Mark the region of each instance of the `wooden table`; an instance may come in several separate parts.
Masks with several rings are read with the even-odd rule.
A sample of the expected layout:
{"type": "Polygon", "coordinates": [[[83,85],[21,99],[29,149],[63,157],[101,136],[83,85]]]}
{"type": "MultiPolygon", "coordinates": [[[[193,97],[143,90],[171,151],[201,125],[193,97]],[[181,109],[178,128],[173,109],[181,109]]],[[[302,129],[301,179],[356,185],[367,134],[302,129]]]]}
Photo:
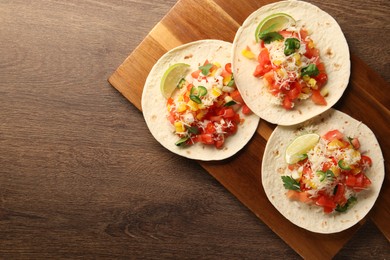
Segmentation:
{"type": "MultiPolygon", "coordinates": [[[[202,168],[197,162],[179,157],[167,151],[153,139],[145,124],[141,112],[110,85],[106,80],[174,4],[175,0],[129,1],[25,1],[0,1],[0,245],[0,258],[129,258],[244,258],[295,259],[300,257],[294,251],[202,168]]],[[[325,1],[310,1],[333,15],[344,31],[352,53],[359,57],[389,83],[390,80],[390,35],[390,2],[385,0],[325,1]]],[[[336,259],[354,258],[381,259],[390,258],[389,242],[369,219],[337,255],[336,259]]]]}

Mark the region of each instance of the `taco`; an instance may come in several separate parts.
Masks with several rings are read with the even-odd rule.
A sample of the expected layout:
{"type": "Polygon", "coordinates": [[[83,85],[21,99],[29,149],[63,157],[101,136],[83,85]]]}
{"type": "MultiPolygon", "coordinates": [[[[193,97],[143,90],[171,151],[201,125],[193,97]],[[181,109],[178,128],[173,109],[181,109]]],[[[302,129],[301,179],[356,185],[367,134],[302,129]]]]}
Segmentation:
{"type": "Polygon", "coordinates": [[[339,111],[331,109],[301,124],[293,126],[278,126],[272,134],[266,146],[262,163],[262,183],[267,197],[277,210],[290,221],[296,225],[313,232],[322,233],[333,233],[342,231],[352,226],[361,220],[370,210],[378,197],[384,178],[384,159],[378,141],[373,133],[366,125],[339,111]]]}
{"type": "Polygon", "coordinates": [[[142,108],[144,117],[148,127],[155,139],[169,150],[177,154],[188,158],[207,161],[225,159],[233,155],[246,145],[257,129],[259,117],[252,113],[246,105],[236,87],[231,69],[231,52],[232,44],[224,41],[216,40],[202,40],[180,46],[169,51],[159,59],[150,72],[145,83],[142,95],[142,108]]]}
{"type": "Polygon", "coordinates": [[[244,100],[253,112],[271,123],[282,125],[291,125],[303,122],[325,111],[334,105],[341,97],[348,84],[350,73],[350,60],[349,49],[345,38],[337,22],[327,13],[312,4],[300,1],[283,1],[264,6],[253,13],[247,18],[237,32],[233,44],[233,58],[232,65],[237,86],[241,93],[244,100]]]}

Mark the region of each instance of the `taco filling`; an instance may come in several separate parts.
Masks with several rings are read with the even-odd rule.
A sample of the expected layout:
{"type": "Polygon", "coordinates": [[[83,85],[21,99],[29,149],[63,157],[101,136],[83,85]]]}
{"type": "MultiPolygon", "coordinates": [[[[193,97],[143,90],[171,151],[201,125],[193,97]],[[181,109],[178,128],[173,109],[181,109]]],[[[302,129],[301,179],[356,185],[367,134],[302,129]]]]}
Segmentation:
{"type": "MultiPolygon", "coordinates": [[[[327,91],[324,87],[328,78],[324,64],[321,59],[315,43],[311,38],[307,30],[303,27],[287,24],[282,30],[272,31],[273,26],[262,32],[256,36],[259,40],[259,53],[257,59],[257,65],[253,73],[254,77],[262,78],[269,91],[275,98],[274,103],[281,105],[285,110],[291,110],[298,101],[311,98],[314,103],[318,105],[327,105],[325,98],[327,91]]],[[[248,56],[249,47],[243,51],[243,56],[248,56]]]]}
{"type": "Polygon", "coordinates": [[[238,126],[244,122],[244,119],[240,117],[239,110],[245,115],[252,113],[244,102],[240,94],[235,85],[230,63],[222,64],[216,62],[210,63],[207,59],[204,64],[184,77],[180,80],[174,93],[168,99],[166,104],[167,108],[167,118],[172,126],[172,130],[178,137],[176,144],[178,146],[188,146],[199,142],[208,145],[213,145],[217,148],[222,148],[226,139],[237,132],[238,126]]]}
{"type": "Polygon", "coordinates": [[[289,199],[316,205],[323,208],[324,213],[341,212],[348,211],[357,201],[357,193],[370,187],[371,183],[370,179],[365,174],[366,170],[372,166],[372,159],[359,151],[360,143],[357,138],[346,137],[343,133],[338,130],[332,130],[318,138],[318,143],[304,154],[300,154],[300,160],[294,163],[288,165],[287,174],[281,177],[284,187],[288,190],[286,194],[289,199]]]}

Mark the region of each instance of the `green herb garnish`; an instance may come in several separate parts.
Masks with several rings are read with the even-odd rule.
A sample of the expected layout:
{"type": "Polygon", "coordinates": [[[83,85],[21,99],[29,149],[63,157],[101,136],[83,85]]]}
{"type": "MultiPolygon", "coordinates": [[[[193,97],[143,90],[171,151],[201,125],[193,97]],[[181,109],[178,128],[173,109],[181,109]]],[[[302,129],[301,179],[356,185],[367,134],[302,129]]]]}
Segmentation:
{"type": "Polygon", "coordinates": [[[298,39],[294,38],[287,38],[284,43],[285,46],[284,53],[287,57],[288,56],[294,53],[295,51],[296,50],[300,48],[300,41],[298,39]]]}
{"type": "Polygon", "coordinates": [[[213,65],[212,63],[209,63],[203,66],[201,66],[200,65],[199,70],[201,70],[202,74],[206,76],[210,73],[210,69],[214,66],[213,65]]]}
{"type": "Polygon", "coordinates": [[[185,144],[189,138],[190,137],[184,137],[180,139],[174,144],[177,146],[181,146],[185,144]]]}
{"type": "Polygon", "coordinates": [[[283,180],[283,184],[286,189],[293,190],[300,190],[300,184],[294,179],[290,176],[281,176],[282,180],[283,180]]]}
{"type": "Polygon", "coordinates": [[[345,212],[350,208],[357,202],[357,198],[352,196],[352,198],[351,196],[343,206],[339,205],[337,205],[335,210],[339,212],[345,212]]]}
{"type": "Polygon", "coordinates": [[[191,133],[197,135],[199,134],[199,128],[195,126],[191,126],[193,127],[186,127],[189,133],[191,133]]]}
{"type": "Polygon", "coordinates": [[[281,40],[285,38],[280,34],[277,32],[269,32],[265,31],[261,33],[260,32],[259,38],[265,42],[263,43],[267,43],[267,44],[273,41],[281,40]]]}
{"type": "Polygon", "coordinates": [[[319,73],[319,71],[316,65],[315,64],[311,64],[306,67],[302,68],[301,72],[301,76],[307,75],[308,76],[317,76],[319,73]]]}

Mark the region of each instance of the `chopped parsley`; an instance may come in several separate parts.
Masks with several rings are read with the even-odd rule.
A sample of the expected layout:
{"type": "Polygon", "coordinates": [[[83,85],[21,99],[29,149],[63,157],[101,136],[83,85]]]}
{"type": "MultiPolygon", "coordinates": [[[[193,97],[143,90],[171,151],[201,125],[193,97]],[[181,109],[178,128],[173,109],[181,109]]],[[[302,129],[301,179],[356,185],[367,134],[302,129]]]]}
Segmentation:
{"type": "Polygon", "coordinates": [[[283,180],[283,184],[285,188],[291,190],[295,190],[300,191],[300,184],[294,179],[290,176],[281,176],[282,180],[283,180]]]}

